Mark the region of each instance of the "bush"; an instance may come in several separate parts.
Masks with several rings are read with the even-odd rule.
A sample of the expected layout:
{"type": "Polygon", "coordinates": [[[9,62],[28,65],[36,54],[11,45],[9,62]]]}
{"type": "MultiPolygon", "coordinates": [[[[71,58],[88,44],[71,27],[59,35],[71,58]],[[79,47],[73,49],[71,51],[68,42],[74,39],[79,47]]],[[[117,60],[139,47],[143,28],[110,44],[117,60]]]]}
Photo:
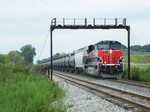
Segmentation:
{"type": "Polygon", "coordinates": [[[12,70],[13,72],[12,65],[13,64],[8,63],[10,64],[1,64],[0,62],[0,83],[6,82],[7,80],[11,79],[11,74],[13,73],[12,70]]]}
{"type": "Polygon", "coordinates": [[[13,66],[13,73],[23,73],[29,75],[31,72],[32,74],[32,67],[31,66],[21,65],[17,65],[13,66]]]}

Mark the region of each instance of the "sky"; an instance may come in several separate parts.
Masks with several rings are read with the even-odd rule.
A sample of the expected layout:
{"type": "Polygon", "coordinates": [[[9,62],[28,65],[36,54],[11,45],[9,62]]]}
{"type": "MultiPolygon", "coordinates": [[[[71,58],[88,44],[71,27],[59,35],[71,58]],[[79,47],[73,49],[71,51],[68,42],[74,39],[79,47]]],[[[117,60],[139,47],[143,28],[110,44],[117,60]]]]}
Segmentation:
{"type": "MultiPolygon", "coordinates": [[[[52,18],[127,18],[127,25],[130,25],[131,29],[131,45],[141,45],[150,44],[150,0],[0,0],[0,54],[6,54],[12,51],[16,50],[20,51],[20,48],[25,45],[30,44],[36,49],[36,55],[34,59],[34,62],[50,56],[50,39],[49,30],[52,18]]],[[[115,29],[105,30],[57,30],[59,29],[53,31],[53,52],[54,54],[59,52],[70,53],[77,49],[81,48],[88,45],[94,44],[102,40],[116,40],[127,46],[127,31],[122,29],[122,30],[115,29]]]]}

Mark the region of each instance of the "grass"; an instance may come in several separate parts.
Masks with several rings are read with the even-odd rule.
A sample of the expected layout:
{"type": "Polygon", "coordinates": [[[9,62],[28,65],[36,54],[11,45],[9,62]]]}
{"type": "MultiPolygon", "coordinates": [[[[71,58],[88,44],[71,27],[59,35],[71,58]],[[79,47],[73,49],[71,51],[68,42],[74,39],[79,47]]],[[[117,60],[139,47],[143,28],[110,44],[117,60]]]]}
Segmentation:
{"type": "MultiPolygon", "coordinates": [[[[131,80],[133,80],[145,82],[150,82],[150,54],[142,54],[144,55],[140,54],[135,54],[137,55],[131,55],[131,67],[130,69],[131,73],[130,71],[131,77],[130,75],[131,80]]],[[[124,70],[123,75],[122,77],[127,79],[128,75],[127,77],[128,73],[127,62],[127,56],[125,56],[124,59],[124,70]]]]}
{"type": "Polygon", "coordinates": [[[17,74],[16,70],[15,68],[15,73],[14,73],[12,68],[9,68],[7,72],[7,70],[5,65],[0,65],[0,110],[2,112],[66,112],[66,109],[64,104],[63,103],[63,98],[65,95],[65,91],[61,88],[59,84],[53,81],[48,80],[47,77],[46,77],[42,75],[37,75],[29,73],[30,74],[23,73],[19,71],[17,74]]]}
{"type": "MultiPolygon", "coordinates": [[[[131,80],[133,80],[145,82],[150,82],[150,66],[141,67],[137,66],[131,66],[130,70],[131,68],[131,72],[130,74],[131,76],[130,75],[131,80]]],[[[127,69],[128,71],[127,66],[125,66],[124,69],[123,76],[122,77],[126,79],[128,78],[128,74],[127,76],[128,72],[127,69]]]]}
{"type": "MultiPolygon", "coordinates": [[[[150,64],[150,54],[134,54],[130,56],[131,59],[131,63],[142,64],[150,64]]],[[[126,57],[125,55],[123,60],[126,64],[128,61],[128,60],[127,56],[126,57]]]]}

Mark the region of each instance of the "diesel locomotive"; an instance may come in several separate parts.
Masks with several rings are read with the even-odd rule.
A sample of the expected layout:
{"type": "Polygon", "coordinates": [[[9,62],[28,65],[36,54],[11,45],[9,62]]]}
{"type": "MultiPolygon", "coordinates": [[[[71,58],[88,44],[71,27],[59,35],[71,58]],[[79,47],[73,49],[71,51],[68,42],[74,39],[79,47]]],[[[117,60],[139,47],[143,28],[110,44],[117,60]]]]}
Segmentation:
{"type": "MultiPolygon", "coordinates": [[[[53,60],[53,69],[70,72],[80,73],[82,72],[91,75],[99,76],[103,78],[116,78],[121,76],[123,71],[123,61],[122,63],[123,57],[122,45],[120,42],[116,41],[104,40],[106,41],[101,41],[93,45],[90,45],[74,51],[74,52],[64,57],[63,57],[53,60]]],[[[44,64],[50,67],[50,62],[48,62],[44,64]]]]}

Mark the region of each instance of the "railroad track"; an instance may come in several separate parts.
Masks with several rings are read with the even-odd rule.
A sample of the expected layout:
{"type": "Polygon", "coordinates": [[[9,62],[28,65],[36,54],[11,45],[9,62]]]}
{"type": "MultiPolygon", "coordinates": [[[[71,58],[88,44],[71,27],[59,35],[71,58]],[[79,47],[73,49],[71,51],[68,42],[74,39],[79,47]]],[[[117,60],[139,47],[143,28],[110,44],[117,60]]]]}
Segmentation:
{"type": "MultiPolygon", "coordinates": [[[[107,81],[109,81],[119,83],[131,85],[144,88],[150,88],[150,83],[143,82],[130,80],[124,79],[107,79],[107,81]]],[[[96,79],[99,77],[92,76],[90,75],[88,76],[94,78],[92,79],[96,79]]],[[[57,72],[59,71],[54,71],[57,72]]],[[[99,79],[102,80],[103,80],[103,79],[99,79]]],[[[74,73],[73,72],[73,74],[74,74],[74,73]]],[[[87,78],[87,75],[86,76],[87,78]]],[[[104,79],[104,80],[105,80],[106,79],[104,79]]]]}
{"type": "Polygon", "coordinates": [[[141,112],[145,111],[147,111],[145,112],[150,111],[150,97],[148,97],[137,94],[126,91],[121,90],[107,86],[102,85],[100,84],[94,83],[87,81],[76,78],[69,76],[65,76],[64,74],[57,72],[55,72],[54,75],[58,77],[63,79],[69,83],[74,84],[72,85],[80,86],[80,87],[89,91],[96,94],[100,94],[102,95],[101,98],[103,95],[103,98],[107,99],[107,100],[119,105],[122,106],[127,109],[131,109],[135,111],[143,111],[141,112]]]}
{"type": "Polygon", "coordinates": [[[135,86],[147,88],[150,88],[150,83],[146,83],[138,81],[124,80],[126,79],[120,79],[114,80],[110,79],[108,80],[114,82],[119,83],[123,83],[135,86]]]}

